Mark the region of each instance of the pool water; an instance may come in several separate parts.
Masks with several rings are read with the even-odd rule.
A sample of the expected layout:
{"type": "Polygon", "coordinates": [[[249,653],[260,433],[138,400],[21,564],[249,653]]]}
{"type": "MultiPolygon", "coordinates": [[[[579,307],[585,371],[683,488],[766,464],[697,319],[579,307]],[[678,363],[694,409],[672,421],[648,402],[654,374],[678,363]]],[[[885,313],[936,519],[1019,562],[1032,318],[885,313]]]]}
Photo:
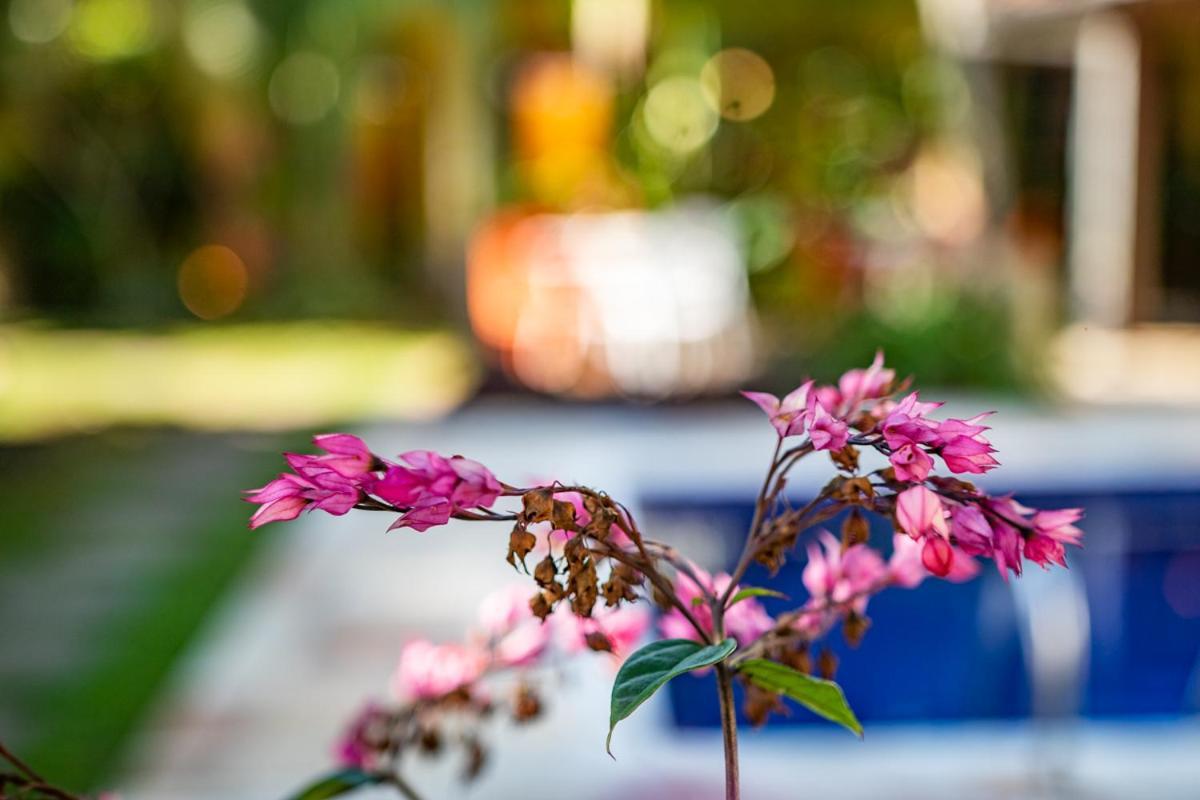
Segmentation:
{"type": "MultiPolygon", "coordinates": [[[[1029,564],[1026,579],[1006,584],[989,561],[976,579],[960,585],[929,579],[916,590],[892,589],[874,598],[868,611],[872,626],[858,649],[848,648],[837,629],[827,640],[840,660],[837,678],[863,722],[1025,718],[1032,716],[1120,717],[1193,714],[1200,703],[1200,496],[1199,489],[1126,492],[1020,493],[1020,501],[1040,508],[1085,507],[1085,548],[1068,552],[1069,570],[1046,573],[1029,564]]],[[[661,497],[642,503],[648,521],[703,517],[707,529],[725,541],[725,552],[737,553],[753,509],[747,503],[661,497]]],[[[674,722],[681,726],[719,726],[712,675],[678,679],[669,684],[674,722]]],[[[806,595],[800,578],[804,559],[800,555],[772,579],[755,566],[744,582],[779,590],[796,601],[764,600],[769,611],[778,612],[802,602],[806,595]]],[[[813,715],[795,708],[791,715],[772,724],[804,725],[819,722],[813,715]]],[[[874,519],[872,542],[890,542],[886,522],[874,519]]],[[[837,532],[840,518],[827,525],[837,532]]]]}

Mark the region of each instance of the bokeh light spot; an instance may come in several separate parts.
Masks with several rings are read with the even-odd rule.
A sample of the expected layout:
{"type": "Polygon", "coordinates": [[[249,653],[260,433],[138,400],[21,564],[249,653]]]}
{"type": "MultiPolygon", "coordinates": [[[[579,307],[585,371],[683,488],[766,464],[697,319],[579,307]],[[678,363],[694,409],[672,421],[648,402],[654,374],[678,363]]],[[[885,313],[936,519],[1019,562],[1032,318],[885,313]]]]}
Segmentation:
{"type": "Polygon", "coordinates": [[[13,0],[9,6],[9,22],[11,30],[16,38],[27,43],[38,44],[49,42],[61,35],[70,25],[74,5],[72,0],[13,0]]]}
{"type": "Polygon", "coordinates": [[[911,203],[914,218],[921,230],[933,239],[952,245],[961,245],[971,240],[980,233],[986,220],[986,200],[977,159],[960,147],[948,146],[930,146],[918,153],[911,171],[911,203]]]}
{"type": "Polygon", "coordinates": [[[189,54],[201,70],[214,77],[227,78],[244,73],[254,62],[260,42],[259,26],[253,14],[241,0],[201,0],[190,4],[183,23],[183,38],[189,54]]]}
{"type": "Polygon", "coordinates": [[[720,51],[706,62],[701,71],[701,83],[705,98],[713,109],[726,119],[741,121],[751,120],[766,112],[772,104],[775,96],[775,83],[773,71],[764,59],[752,51],[742,48],[731,48],[720,51]]]}
{"type": "Polygon", "coordinates": [[[118,60],[138,55],[148,50],[154,44],[156,31],[153,7],[148,0],[83,0],[76,9],[72,22],[71,33],[72,43],[78,53],[87,58],[98,61],[118,60]]]}
{"type": "Polygon", "coordinates": [[[689,153],[700,148],[711,138],[717,127],[719,119],[704,97],[704,92],[698,80],[684,76],[675,76],[663,80],[653,86],[645,99],[642,111],[646,129],[654,141],[665,148],[680,153],[689,153]]]}
{"type": "Polygon", "coordinates": [[[220,245],[207,245],[199,248],[189,255],[180,268],[178,276],[178,289],[180,298],[189,311],[202,319],[214,319],[225,316],[237,310],[245,299],[248,281],[247,269],[241,258],[230,248],[220,245]]]}
{"type": "Polygon", "coordinates": [[[282,119],[293,124],[302,125],[314,123],[325,117],[337,101],[340,89],[339,75],[335,64],[327,57],[315,52],[299,52],[285,58],[272,73],[268,88],[268,96],[272,110],[282,119]]]}

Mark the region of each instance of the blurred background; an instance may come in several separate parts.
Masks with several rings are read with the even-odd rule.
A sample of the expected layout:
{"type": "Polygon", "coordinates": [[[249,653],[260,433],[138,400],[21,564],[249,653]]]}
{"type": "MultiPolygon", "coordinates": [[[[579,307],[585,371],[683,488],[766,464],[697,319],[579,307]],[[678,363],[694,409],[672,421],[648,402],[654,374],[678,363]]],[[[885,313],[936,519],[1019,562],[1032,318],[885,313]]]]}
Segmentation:
{"type": "MultiPolygon", "coordinates": [[[[401,641],[411,635],[453,636],[480,598],[512,575],[478,534],[386,538],[375,521],[315,519],[248,535],[238,490],[265,482],[315,430],[351,429],[389,453],[422,446],[468,453],[509,478],[568,476],[618,493],[712,568],[726,562],[769,451],[769,430],[732,396],[739,386],[778,390],[868,363],[875,350],[955,410],[1001,408],[995,438],[1004,466],[988,488],[1013,488],[1032,503],[1087,506],[1088,546],[1071,572],[1007,588],[997,577],[879,602],[879,623],[860,653],[844,653],[848,697],[881,732],[864,746],[798,723],[744,742],[755,797],[789,797],[798,762],[826,796],[1194,797],[1200,790],[1195,713],[1200,701],[1200,223],[1200,3],[1192,0],[865,0],[842,4],[748,0],[5,0],[0,25],[0,736],[45,772],[74,787],[116,786],[132,797],[276,796],[324,764],[343,717],[364,693],[381,693],[401,641]],[[421,604],[448,563],[470,587],[436,608],[421,604]]],[[[629,756],[614,766],[600,749],[608,675],[600,665],[566,693],[544,729],[507,739],[475,796],[534,797],[520,780],[550,752],[581,796],[708,796],[720,747],[706,685],[682,683],[630,732],[629,756]]],[[[795,486],[800,495],[821,485],[816,471],[795,486]]]]}

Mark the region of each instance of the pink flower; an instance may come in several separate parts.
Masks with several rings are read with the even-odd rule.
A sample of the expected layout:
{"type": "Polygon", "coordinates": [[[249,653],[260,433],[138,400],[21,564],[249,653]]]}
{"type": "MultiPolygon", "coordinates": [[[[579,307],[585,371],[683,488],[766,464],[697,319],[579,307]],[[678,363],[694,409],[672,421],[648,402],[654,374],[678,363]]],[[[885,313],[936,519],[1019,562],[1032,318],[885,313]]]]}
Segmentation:
{"type": "Polygon", "coordinates": [[[950,571],[944,576],[945,580],[955,583],[965,582],[974,578],[980,572],[980,566],[978,562],[959,548],[952,546],[953,557],[950,571]]]}
{"type": "Polygon", "coordinates": [[[387,714],[378,704],[369,701],[354,717],[341,737],[335,742],[333,755],[339,766],[356,768],[362,770],[370,770],[375,766],[376,748],[371,745],[371,729],[385,722],[387,714]]]}
{"type": "Polygon", "coordinates": [[[939,497],[935,493],[923,486],[914,486],[896,495],[896,519],[902,530],[916,540],[935,534],[944,539],[949,537],[949,527],[946,520],[946,512],[939,497]]]}
{"type": "Polygon", "coordinates": [[[836,387],[827,385],[821,385],[813,388],[810,395],[810,402],[813,398],[814,400],[832,413],[838,412],[842,404],[842,398],[841,394],[836,387]]]}
{"type": "Polygon", "coordinates": [[[495,503],[502,492],[501,484],[489,470],[478,462],[456,455],[448,461],[458,480],[451,495],[451,499],[456,508],[489,507],[495,503]]]}
{"type": "Polygon", "coordinates": [[[893,552],[887,564],[887,574],[892,584],[905,588],[914,588],[920,584],[928,574],[922,562],[922,553],[923,547],[921,543],[909,536],[897,533],[893,535],[893,552]]]}
{"type": "Polygon", "coordinates": [[[1024,557],[1044,568],[1048,569],[1051,562],[1060,566],[1066,568],[1065,551],[1063,544],[1049,537],[1038,534],[1034,534],[1024,541],[1024,557]]]}
{"type": "Polygon", "coordinates": [[[817,399],[815,394],[809,396],[808,407],[808,431],[814,450],[839,450],[846,446],[849,436],[848,427],[845,422],[831,415],[817,399]]]}
{"type": "Polygon", "coordinates": [[[887,575],[887,567],[877,551],[864,544],[855,545],[842,552],[840,541],[827,531],[822,530],[819,535],[821,547],[812,542],[807,547],[808,560],[802,573],[802,580],[810,595],[809,605],[822,605],[829,602],[838,603],[852,601],[854,609],[860,613],[864,612],[871,593],[881,587],[887,575]]]}
{"type": "Polygon", "coordinates": [[[437,645],[422,639],[409,641],[402,650],[397,668],[392,678],[392,690],[395,696],[402,701],[438,698],[471,684],[481,676],[487,664],[486,655],[477,648],[458,644],[447,644],[437,645]]]}
{"type": "Polygon", "coordinates": [[[526,584],[514,584],[490,594],[481,603],[478,616],[482,637],[490,646],[496,660],[505,666],[527,666],[533,663],[544,653],[550,638],[550,629],[534,616],[528,605],[532,591],[526,584]]]}
{"type": "Polygon", "coordinates": [[[889,457],[889,461],[894,467],[896,478],[901,481],[919,483],[925,481],[933,466],[932,458],[916,444],[910,442],[893,451],[889,457]]]}
{"type": "Polygon", "coordinates": [[[1079,508],[1070,508],[1066,509],[1039,511],[1033,514],[1032,523],[1036,534],[1044,536],[1056,541],[1077,546],[1081,545],[1082,531],[1073,524],[1083,517],[1083,510],[1079,508]]]}
{"type": "Polygon", "coordinates": [[[407,526],[419,531],[446,523],[455,511],[492,505],[502,493],[502,486],[492,473],[478,462],[458,456],[448,459],[432,451],[418,450],[402,454],[400,459],[408,465],[390,465],[382,477],[371,482],[369,491],[392,505],[410,508],[389,529],[407,526]]]}
{"type": "Polygon", "coordinates": [[[949,574],[953,565],[954,555],[950,544],[947,539],[937,536],[929,536],[924,539],[921,556],[923,566],[932,574],[939,577],[944,577],[949,574]]]}
{"type": "Polygon", "coordinates": [[[261,504],[250,519],[249,527],[253,529],[274,521],[286,521],[294,519],[308,506],[309,502],[304,496],[304,492],[311,487],[310,483],[294,475],[282,473],[278,478],[256,490],[252,490],[245,499],[249,502],[261,504]]]}
{"type": "MultiPolygon", "coordinates": [[[[706,600],[707,594],[722,595],[729,586],[732,577],[725,572],[714,576],[693,565],[693,570],[703,586],[699,586],[687,575],[680,572],[675,587],[677,597],[707,633],[712,633],[713,625],[711,609],[706,600]],[[693,603],[698,597],[705,602],[693,603]]],[[[774,621],[755,597],[749,597],[726,609],[724,616],[725,632],[743,646],[755,640],[774,626],[774,621]]],[[[681,638],[700,641],[701,637],[678,609],[673,608],[659,620],[660,631],[665,638],[681,638]]],[[[737,592],[736,587],[730,596],[737,592]]]]}
{"type": "Polygon", "coordinates": [[[939,440],[935,423],[925,418],[927,414],[940,407],[941,403],[921,403],[917,392],[910,394],[893,407],[883,420],[880,429],[886,442],[891,449],[896,450],[907,444],[930,444],[939,440]]]}
{"type": "Polygon", "coordinates": [[[1018,529],[1002,521],[997,520],[992,523],[994,535],[994,546],[993,557],[1002,577],[1007,579],[1008,569],[1019,576],[1022,571],[1022,556],[1024,541],[1018,529]]]}
{"type": "Polygon", "coordinates": [[[416,450],[401,454],[400,459],[409,466],[392,465],[387,470],[383,478],[375,481],[371,489],[372,493],[396,506],[411,506],[420,499],[430,496],[450,498],[459,482],[459,477],[449,460],[434,452],[425,450],[416,450]]]}
{"type": "Polygon", "coordinates": [[[956,543],[964,552],[970,555],[990,556],[993,550],[993,531],[982,511],[973,503],[951,505],[951,532],[956,543]]]}
{"type": "MultiPolygon", "coordinates": [[[[331,470],[320,469],[302,464],[301,468],[308,475],[283,473],[263,487],[250,491],[245,499],[249,502],[260,504],[260,508],[252,515],[249,526],[254,529],[270,522],[293,520],[305,509],[318,509],[334,515],[343,515],[356,505],[363,496],[356,481],[331,470]]],[[[290,455],[289,461],[304,458],[290,455]]]]}
{"type": "Polygon", "coordinates": [[[624,660],[635,648],[644,635],[650,623],[650,614],[643,606],[626,604],[612,608],[596,607],[591,618],[579,618],[563,605],[553,616],[560,645],[566,653],[577,653],[587,648],[586,637],[592,633],[600,633],[604,635],[612,647],[611,655],[619,662],[624,660]]]}
{"type": "Polygon", "coordinates": [[[995,412],[986,412],[968,420],[948,419],[938,424],[937,433],[942,443],[938,451],[949,469],[956,473],[982,473],[995,467],[999,463],[991,454],[996,451],[981,434],[989,428],[976,423],[995,412]]]}
{"type": "Polygon", "coordinates": [[[317,457],[320,462],[336,472],[346,477],[356,477],[371,472],[377,461],[364,442],[356,436],[342,433],[316,435],[313,440],[318,447],[326,451],[327,455],[317,457]]]}
{"type": "Polygon", "coordinates": [[[788,394],[781,400],[773,394],[758,392],[742,392],[742,395],[756,404],[767,414],[771,423],[781,438],[790,436],[803,434],[805,429],[805,414],[807,409],[808,395],[813,385],[813,381],[808,381],[788,394]]]}
{"type": "Polygon", "coordinates": [[[407,527],[422,533],[429,528],[446,524],[451,517],[454,509],[450,501],[444,497],[428,496],[416,501],[411,508],[399,517],[389,526],[388,530],[407,527]]]}
{"type": "Polygon", "coordinates": [[[878,350],[872,363],[867,369],[852,369],[843,374],[839,380],[838,386],[844,405],[844,414],[852,414],[864,400],[881,398],[887,395],[895,376],[894,370],[883,368],[883,352],[878,350]]]}
{"type": "Polygon", "coordinates": [[[1052,511],[1039,511],[1032,516],[1033,531],[1024,542],[1024,554],[1027,559],[1045,568],[1052,562],[1066,568],[1065,550],[1064,544],[1080,545],[1082,533],[1073,523],[1082,517],[1082,509],[1072,508],[1052,511]]]}

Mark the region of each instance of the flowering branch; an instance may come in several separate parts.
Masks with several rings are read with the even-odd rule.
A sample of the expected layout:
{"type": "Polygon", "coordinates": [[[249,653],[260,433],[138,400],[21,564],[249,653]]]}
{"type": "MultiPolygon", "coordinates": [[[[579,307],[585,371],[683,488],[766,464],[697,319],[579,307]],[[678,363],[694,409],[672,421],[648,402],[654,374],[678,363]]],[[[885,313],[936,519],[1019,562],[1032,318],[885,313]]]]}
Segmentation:
{"type": "Polygon", "coordinates": [[[284,454],[291,469],[246,497],[259,506],[249,525],[294,519],[308,509],[341,515],[355,509],[396,514],[388,530],[407,528],[420,532],[457,520],[511,524],[506,560],[536,584],[533,596],[520,587],[485,601],[480,626],[463,644],[407,643],[392,688],[401,706],[363,711],[340,750],[342,763],[358,771],[325,779],[322,798],[368,784],[388,783],[411,798],[416,794],[400,777],[399,758],[407,750],[430,752],[447,718],[470,721],[458,738],[467,749],[470,775],[482,767],[483,747],[474,728],[494,707],[481,684],[501,672],[520,671],[511,714],[518,723],[533,718],[542,705],[529,673],[549,653],[549,629],[566,631],[567,652],[588,649],[611,653],[622,664],[614,683],[609,731],[670,679],[685,672],[712,667],[716,672],[725,750],[727,799],[738,798],[739,771],[732,685],[738,679],[745,685],[745,712],[756,725],[783,709],[783,696],[860,734],[861,726],[833,679],[838,660],[824,647],[814,661],[811,648],[840,624],[847,642],[857,646],[871,624],[866,612],[871,598],[888,587],[914,588],[929,576],[962,582],[979,572],[979,559],[992,559],[1002,576],[1021,573],[1024,561],[1065,566],[1065,545],[1080,545],[1079,508],[1037,512],[1006,496],[989,496],[959,477],[933,475],[936,457],[953,474],[980,474],[998,466],[981,414],[968,419],[932,419],[941,403],[924,402],[896,379],[879,354],[869,367],[846,372],[834,387],[807,382],[782,398],[759,392],[743,393],[766,413],[777,437],[739,557],[731,573],[710,574],[668,545],[646,538],[627,506],[591,487],[556,483],[525,488],[500,481],[478,461],[421,450],[408,451],[394,461],[379,457],[354,435],[330,434],[315,437],[320,455],[284,454]],[[799,606],[772,617],[758,598],[772,591],[741,584],[754,563],[777,573],[809,530],[802,581],[810,597],[799,606]],[[794,509],[786,491],[788,474],[801,460],[825,452],[836,470],[833,478],[807,503],[794,509]],[[644,601],[660,608],[658,630],[664,639],[632,651],[645,626],[644,601]],[[889,556],[872,546],[869,514],[887,519],[893,531],[889,556]],[[887,465],[863,472],[859,460],[872,451],[887,465]],[[816,526],[844,514],[840,538],[816,526]]]}

